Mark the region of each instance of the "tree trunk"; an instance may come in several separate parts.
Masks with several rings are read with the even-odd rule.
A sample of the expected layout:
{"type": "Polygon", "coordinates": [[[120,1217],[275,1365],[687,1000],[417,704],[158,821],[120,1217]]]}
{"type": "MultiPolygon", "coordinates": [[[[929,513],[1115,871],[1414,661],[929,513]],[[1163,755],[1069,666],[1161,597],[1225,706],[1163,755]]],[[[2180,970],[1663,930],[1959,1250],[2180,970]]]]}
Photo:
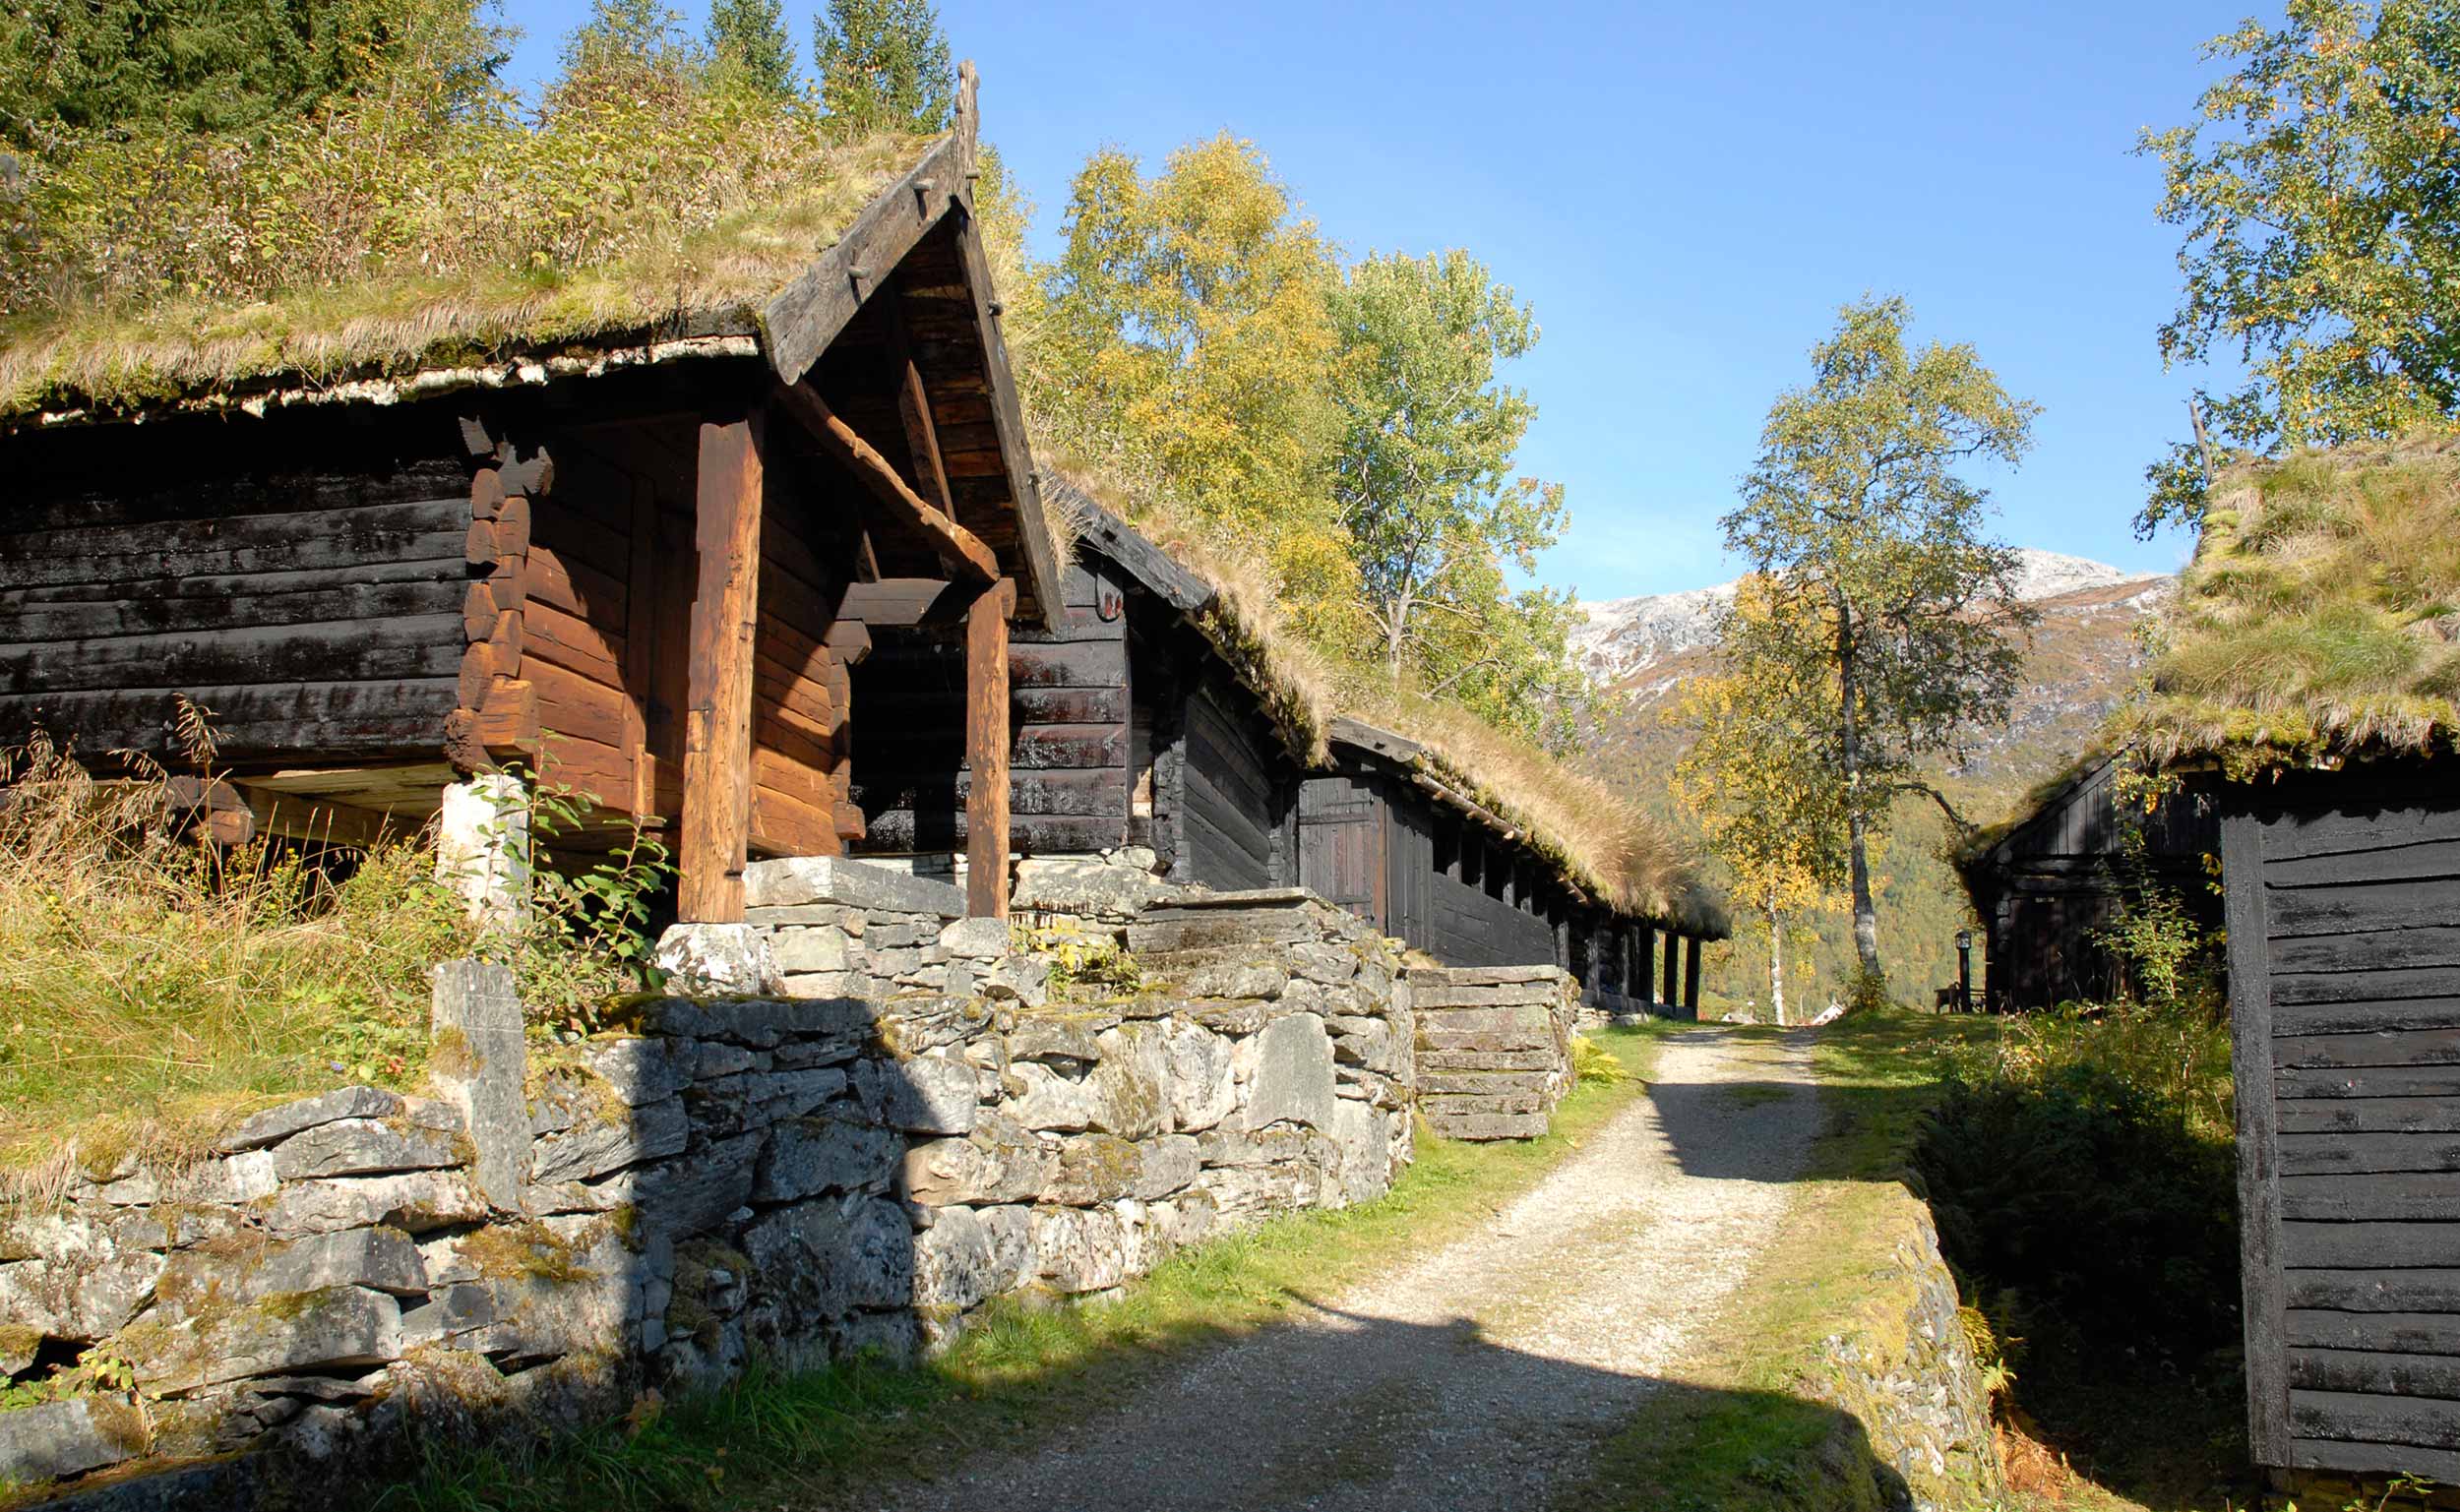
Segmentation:
{"type": "Polygon", "coordinates": [[[1772,888],[1766,910],[1769,928],[1770,947],[1769,965],[1773,1021],[1778,1026],[1785,1026],[1784,988],[1782,964],[1782,917],[1775,904],[1775,894],[1772,888]]]}
{"type": "Polygon", "coordinates": [[[1882,974],[1867,852],[1867,822],[1860,792],[1862,756],[1858,721],[1854,630],[1851,604],[1840,601],[1836,644],[1841,701],[1841,755],[1847,797],[1850,872],[1854,937],[1859,963],[1867,978],[1882,974]]]}

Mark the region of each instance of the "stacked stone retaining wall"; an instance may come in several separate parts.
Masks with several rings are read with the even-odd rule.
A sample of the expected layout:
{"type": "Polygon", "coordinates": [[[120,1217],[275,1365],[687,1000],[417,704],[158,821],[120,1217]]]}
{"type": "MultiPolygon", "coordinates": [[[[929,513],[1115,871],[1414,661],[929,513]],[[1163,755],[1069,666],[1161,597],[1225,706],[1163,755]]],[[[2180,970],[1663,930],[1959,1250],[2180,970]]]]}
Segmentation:
{"type": "Polygon", "coordinates": [[[945,917],[933,883],[800,863],[755,865],[747,885],[772,994],[643,1001],[621,1031],[563,1046],[525,1036],[508,973],[462,961],[439,969],[432,1097],[356,1086],[263,1111],[230,1130],[208,1157],[165,1170],[129,1156],[77,1178],[56,1199],[0,1212],[0,1380],[32,1381],[82,1353],[93,1368],[74,1396],[0,1414],[0,1484],[83,1478],[86,1497],[130,1507],[241,1504],[316,1466],[382,1474],[411,1443],[606,1420],[639,1397],[725,1381],[758,1356],[798,1368],[872,1347],[898,1356],[951,1336],[970,1311],[1007,1293],[1095,1296],[1143,1273],[1178,1247],[1261,1215],[1379,1196],[1411,1157],[1415,1024],[1395,946],[1341,911],[1300,891],[1174,897],[1116,927],[1136,951],[1132,986],[1054,994],[1050,958],[1009,952],[1005,926],[945,917]]]}
{"type": "Polygon", "coordinates": [[[1416,1025],[1419,1105],[1432,1129],[1447,1137],[1474,1140],[1537,1137],[1547,1131],[1553,1110],[1574,1083],[1569,1038],[1578,1003],[1577,981],[1552,965],[1527,967],[1413,968],[1408,974],[1416,1025]]]}

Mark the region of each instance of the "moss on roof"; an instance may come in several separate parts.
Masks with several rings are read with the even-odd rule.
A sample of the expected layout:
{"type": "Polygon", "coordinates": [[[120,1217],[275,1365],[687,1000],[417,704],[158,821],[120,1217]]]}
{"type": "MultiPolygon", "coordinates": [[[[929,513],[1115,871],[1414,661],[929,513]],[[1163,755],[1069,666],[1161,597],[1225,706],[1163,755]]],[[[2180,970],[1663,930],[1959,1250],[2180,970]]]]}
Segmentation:
{"type": "Polygon", "coordinates": [[[2460,438],[2421,435],[2398,442],[2355,445],[2227,469],[2214,487],[2196,553],[2161,630],[2167,644],[2155,663],[2152,694],[2121,720],[2120,732],[2157,761],[2213,760],[2238,778],[2289,767],[2333,766],[2352,758],[2448,750],[2460,734],[2460,438]]]}
{"type": "Polygon", "coordinates": [[[1313,767],[1328,764],[1331,722],[1342,714],[1398,734],[1421,746],[1430,774],[1521,831],[1525,843],[1563,877],[1616,908],[1722,936],[1729,928],[1724,908],[1701,878],[1698,865],[1659,823],[1606,786],[1460,707],[1390,687],[1374,669],[1338,663],[1290,631],[1270,581],[1254,558],[1220,542],[1189,513],[1079,467],[1059,467],[1058,477],[1125,520],[1211,587],[1216,596],[1198,627],[1261,701],[1296,757],[1313,767]]]}
{"type": "Polygon", "coordinates": [[[533,128],[507,122],[450,132],[385,162],[383,183],[361,190],[318,180],[320,140],[276,143],[237,157],[199,147],[158,168],[162,205],[134,195],[55,233],[92,239],[83,261],[109,261],[114,233],[143,248],[148,271],[0,316],[0,423],[46,413],[132,410],[176,403],[234,404],[260,391],[496,364],[669,335],[756,332],[752,310],[831,247],[860,211],[939,139],[886,137],[841,144],[817,114],[689,91],[651,110],[603,119],[573,112],[533,128]],[[270,222],[295,239],[267,248],[257,230],[270,222]]]}

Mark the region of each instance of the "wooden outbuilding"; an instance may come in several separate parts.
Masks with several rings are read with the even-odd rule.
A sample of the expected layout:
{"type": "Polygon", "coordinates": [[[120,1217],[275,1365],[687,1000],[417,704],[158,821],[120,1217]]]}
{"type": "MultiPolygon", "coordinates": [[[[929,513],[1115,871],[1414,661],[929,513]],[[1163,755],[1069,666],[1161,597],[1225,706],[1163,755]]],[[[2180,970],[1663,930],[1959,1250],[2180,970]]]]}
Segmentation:
{"type": "MultiPolygon", "coordinates": [[[[1026,448],[971,201],[977,139],[974,80],[966,69],[951,134],[915,148],[827,246],[782,286],[574,334],[404,350],[361,373],[311,375],[271,366],[125,408],[65,408],[0,417],[0,464],[13,480],[0,534],[0,744],[45,730],[96,762],[124,750],[178,761],[178,698],[192,698],[216,732],[215,787],[198,800],[246,828],[357,837],[426,819],[458,779],[512,762],[587,795],[605,832],[638,819],[662,828],[680,865],[680,917],[693,922],[740,919],[747,858],[833,854],[863,840],[864,726],[913,707],[869,709],[852,675],[875,638],[928,619],[960,628],[963,672],[934,696],[984,770],[1008,757],[1009,628],[1058,622],[1066,589],[1026,448]]],[[[1003,912],[1006,782],[966,795],[977,913],[1003,912]]]]}
{"type": "Polygon", "coordinates": [[[2175,790],[2160,795],[2149,809],[2121,793],[2122,756],[2104,751],[2083,760],[1957,866],[1986,938],[1984,999],[1996,1011],[2041,1010],[2063,1001],[2107,1001],[2126,988],[2124,964],[2098,941],[2098,933],[2115,923],[2123,889],[2140,884],[2163,888],[2178,898],[2199,930],[2218,929],[2221,910],[2206,862],[2219,853],[2219,821],[2211,798],[2205,792],[2175,790]]]}
{"type": "MultiPolygon", "coordinates": [[[[1149,847],[1165,879],[1227,889],[1292,884],[1295,800],[1302,771],[1300,738],[1270,717],[1265,699],[1204,634],[1217,591],[1094,501],[1062,482],[1049,495],[1079,528],[1049,626],[1018,632],[1011,645],[1010,836],[1019,857],[1077,856],[1131,847],[1149,847]]],[[[964,677],[964,661],[948,635],[925,628],[873,637],[873,652],[853,678],[858,702],[895,712],[856,736],[865,853],[933,857],[965,849],[967,800],[977,788],[947,696],[964,677]]]]}
{"type": "Polygon", "coordinates": [[[2151,696],[2134,724],[2140,748],[2207,782],[2220,814],[2237,1108],[2246,1377],[2251,1454],[2293,1487],[2303,1472],[2418,1476],[2460,1485],[2460,756],[2449,606],[2460,586],[2446,544],[2460,527],[2460,447],[2431,441],[2349,447],[2226,473],[2216,481],[2195,559],[2184,575],[2151,696]]]}
{"type": "Polygon", "coordinates": [[[1330,771],[1309,777],[1299,791],[1297,879],[1448,966],[1495,966],[1551,963],[1574,973],[1590,1005],[1606,1011],[1651,1011],[1695,1016],[1699,998],[1701,944],[1725,933],[1708,911],[1684,919],[1643,917],[1596,897],[1536,847],[1526,827],[1499,815],[1450,778],[1426,744],[1346,716],[1332,721],[1330,771]]]}

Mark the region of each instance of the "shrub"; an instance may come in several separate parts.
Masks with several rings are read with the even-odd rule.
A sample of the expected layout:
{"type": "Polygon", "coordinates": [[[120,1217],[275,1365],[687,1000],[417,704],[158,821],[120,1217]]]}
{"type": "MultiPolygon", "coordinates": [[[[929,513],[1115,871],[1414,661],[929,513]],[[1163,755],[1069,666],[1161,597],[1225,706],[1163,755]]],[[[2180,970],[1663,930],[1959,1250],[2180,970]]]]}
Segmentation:
{"type": "Polygon", "coordinates": [[[1616,1085],[1630,1079],[1630,1072],[1614,1053],[1585,1036],[1574,1036],[1570,1042],[1572,1069],[1578,1084],[1616,1085]]]}

